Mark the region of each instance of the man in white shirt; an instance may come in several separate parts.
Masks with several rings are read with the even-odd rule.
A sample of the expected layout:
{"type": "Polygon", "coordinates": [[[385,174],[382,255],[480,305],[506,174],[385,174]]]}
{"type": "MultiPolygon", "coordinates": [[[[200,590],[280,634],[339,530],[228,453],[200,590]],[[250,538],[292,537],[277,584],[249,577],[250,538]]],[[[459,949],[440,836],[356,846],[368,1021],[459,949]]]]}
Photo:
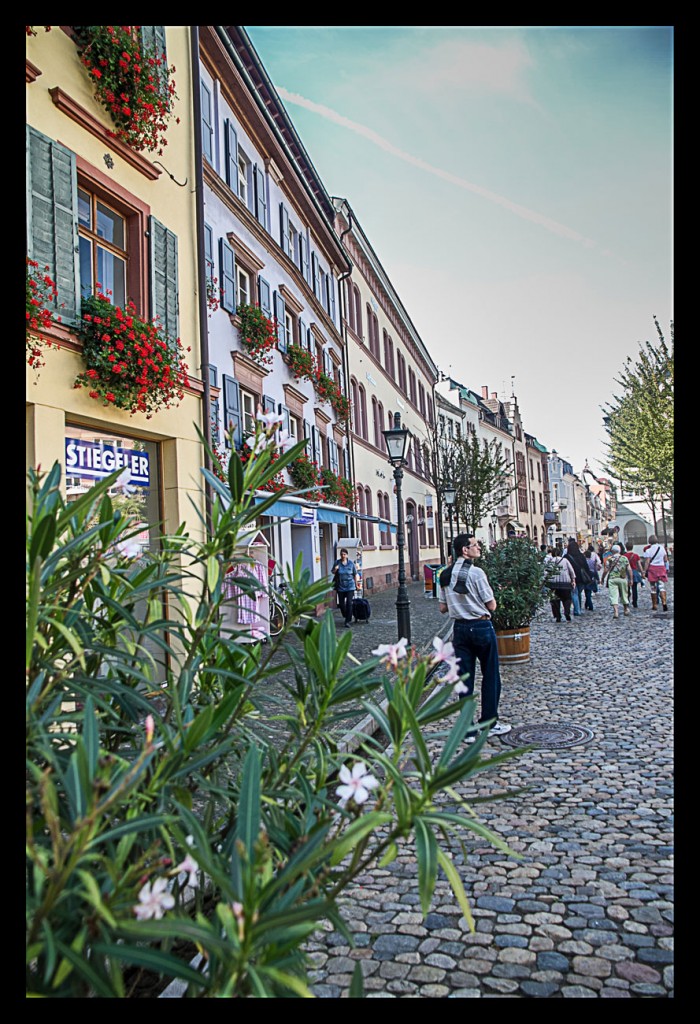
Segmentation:
{"type": "Polygon", "coordinates": [[[648,543],[645,547],[641,556],[644,560],[644,572],[650,584],[650,593],[653,613],[657,611],[658,601],[655,583],[658,583],[664,613],[668,610],[667,604],[666,585],[669,563],[665,548],[657,540],[656,536],[652,534],[648,539],[648,543]]]}
{"type": "Polygon", "coordinates": [[[497,606],[492,589],[483,570],[472,565],[472,560],[480,556],[480,544],[472,534],[459,534],[453,541],[455,561],[451,567],[443,571],[440,576],[441,593],[439,606],[441,613],[448,613],[454,621],[453,643],[461,674],[467,674],[465,696],[471,696],[474,689],[474,676],[477,659],[482,669],[480,723],[496,719],[489,735],[501,735],[510,731],[511,726],[498,721],[498,708],[501,686],[497,641],[490,614],[497,606]]]}

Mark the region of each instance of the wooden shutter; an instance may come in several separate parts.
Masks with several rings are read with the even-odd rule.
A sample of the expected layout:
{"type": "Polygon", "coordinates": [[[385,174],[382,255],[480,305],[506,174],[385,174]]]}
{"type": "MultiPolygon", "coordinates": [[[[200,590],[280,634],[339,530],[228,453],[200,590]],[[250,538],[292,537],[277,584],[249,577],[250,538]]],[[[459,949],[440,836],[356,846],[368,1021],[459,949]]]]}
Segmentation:
{"type": "Polygon", "coordinates": [[[321,448],[319,432],[317,427],[312,424],[311,427],[311,445],[312,453],[311,457],[320,467],[321,463],[321,448]]]}
{"type": "MultiPolygon", "coordinates": [[[[211,398],[210,405],[211,439],[213,445],[218,445],[220,441],[220,403],[218,398],[211,398]]],[[[208,372],[209,376],[209,383],[211,387],[218,387],[218,371],[216,366],[209,364],[208,372]]]]}
{"type": "Polygon", "coordinates": [[[324,371],[329,377],[333,377],[333,363],[330,356],[330,352],[325,348],[323,351],[323,363],[324,371]]]}
{"type": "Polygon", "coordinates": [[[206,271],[206,279],[213,282],[214,274],[214,258],[213,231],[210,225],[204,223],[204,230],[205,263],[206,271]]]}
{"type": "Polygon", "coordinates": [[[313,291],[317,298],[321,298],[319,285],[320,285],[319,275],[320,271],[317,257],[315,252],[311,252],[311,270],[313,291]]]}
{"type": "Polygon", "coordinates": [[[328,291],[328,310],[332,320],[335,324],[336,314],[336,304],[335,293],[336,283],[332,274],[328,274],[326,280],[328,291]]]}
{"type": "Polygon", "coordinates": [[[287,210],[283,203],[280,203],[280,242],[282,250],[289,256],[292,257],[292,253],[289,236],[289,215],[287,210]]]}
{"type": "Polygon", "coordinates": [[[150,264],[151,286],[151,310],[153,317],[158,316],[168,338],[175,340],[179,336],[178,321],[179,308],[178,259],[178,249],[177,236],[154,217],[148,219],[150,223],[150,264]]]}
{"type": "Polygon", "coordinates": [[[345,447],[342,451],[343,460],[344,474],[345,478],[350,479],[350,462],[349,449],[345,447]]]}
{"type": "Polygon", "coordinates": [[[301,348],[306,348],[306,341],[308,328],[304,320],[300,319],[298,321],[298,327],[299,339],[298,343],[301,348]]]}
{"type": "Polygon", "coordinates": [[[315,341],[313,333],[309,327],[306,333],[306,344],[305,346],[309,352],[313,354],[315,341]]]}
{"type": "Polygon", "coordinates": [[[150,50],[155,51],[156,57],[163,57],[167,60],[165,30],[165,26],[141,26],[141,43],[143,51],[150,50]]]}
{"type": "Polygon", "coordinates": [[[255,187],[255,207],[256,217],[263,227],[267,228],[267,204],[265,186],[265,174],[256,164],[253,169],[253,175],[255,187]]]}
{"type": "Polygon", "coordinates": [[[338,476],[339,470],[338,444],[330,438],[328,440],[329,464],[331,470],[338,476]]]}
{"type": "Polygon", "coordinates": [[[206,84],[202,81],[200,87],[201,123],[203,153],[210,163],[213,164],[212,135],[213,135],[211,105],[211,94],[206,84]]]}
{"type": "Polygon", "coordinates": [[[309,255],[309,250],[308,243],[305,237],[300,232],[299,239],[301,268],[304,279],[309,283],[311,283],[310,278],[309,255]]]}
{"type": "Polygon", "coordinates": [[[230,432],[233,428],[233,444],[234,448],[240,448],[242,443],[242,422],[239,384],[235,379],[227,375],[223,375],[222,379],[223,387],[224,409],[225,443],[226,449],[231,447],[230,432]]]}
{"type": "Polygon", "coordinates": [[[290,425],[290,411],[288,407],[281,403],[279,403],[278,408],[278,413],[283,416],[282,423],[282,429],[289,433],[290,425]]]}
{"type": "Polygon", "coordinates": [[[338,383],[340,391],[343,395],[347,395],[346,390],[346,384],[344,371],[341,365],[338,369],[338,383]]]}
{"type": "Polygon", "coordinates": [[[269,283],[264,279],[260,277],[258,279],[258,290],[260,307],[263,312],[268,318],[272,315],[271,298],[271,291],[269,283]]]}
{"type": "Polygon", "coordinates": [[[275,412],[277,403],[274,397],[267,395],[263,395],[262,398],[263,409],[263,413],[275,412]]]}
{"type": "Polygon", "coordinates": [[[225,176],[226,182],[233,192],[238,196],[238,153],[237,134],[234,126],[230,119],[226,119],[225,126],[225,176]]]}
{"type": "Polygon", "coordinates": [[[307,441],[305,453],[309,458],[313,459],[313,452],[310,444],[312,436],[312,426],[310,422],[304,419],[303,424],[304,437],[307,441]]]}
{"type": "Polygon", "coordinates": [[[281,352],[287,352],[285,319],[285,300],[276,290],[273,294],[275,317],[277,320],[277,329],[278,347],[281,352]]]}
{"type": "Polygon", "coordinates": [[[37,262],[41,274],[48,265],[48,273],[56,283],[58,296],[54,306],[63,323],[73,325],[80,317],[80,283],[77,208],[77,181],[75,155],[65,147],[27,125],[26,144],[27,173],[26,178],[27,255],[37,262]],[[66,304],[59,310],[60,303],[66,304]]]}
{"type": "Polygon", "coordinates": [[[221,307],[232,314],[236,312],[235,265],[235,256],[232,248],[224,238],[220,238],[220,269],[221,307]]]}

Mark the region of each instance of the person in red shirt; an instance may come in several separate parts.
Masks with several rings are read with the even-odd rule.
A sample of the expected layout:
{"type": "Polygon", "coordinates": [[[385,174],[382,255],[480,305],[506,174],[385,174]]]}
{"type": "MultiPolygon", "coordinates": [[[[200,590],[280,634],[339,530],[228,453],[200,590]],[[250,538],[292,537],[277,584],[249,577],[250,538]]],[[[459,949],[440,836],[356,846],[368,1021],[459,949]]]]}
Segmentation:
{"type": "Polygon", "coordinates": [[[638,586],[642,581],[642,574],[640,565],[641,559],[640,555],[633,552],[633,542],[626,542],[626,556],[632,569],[633,578],[632,589],[632,608],[638,608],[638,586]]]}

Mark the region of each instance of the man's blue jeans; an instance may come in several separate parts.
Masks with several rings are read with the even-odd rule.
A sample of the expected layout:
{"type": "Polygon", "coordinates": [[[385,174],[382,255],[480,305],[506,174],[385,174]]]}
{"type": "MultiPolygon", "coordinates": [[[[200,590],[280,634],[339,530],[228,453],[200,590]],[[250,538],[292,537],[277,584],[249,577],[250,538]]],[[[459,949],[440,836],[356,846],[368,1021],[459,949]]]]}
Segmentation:
{"type": "Polygon", "coordinates": [[[453,643],[461,674],[468,673],[468,677],[463,681],[468,689],[468,697],[474,692],[475,668],[478,659],[482,674],[481,689],[481,707],[480,722],[498,718],[498,707],[501,689],[501,685],[496,634],[491,621],[487,619],[466,620],[456,619],[454,624],[453,643]]]}
{"type": "Polygon", "coordinates": [[[584,589],[583,585],[577,585],[575,584],[572,589],[573,615],[581,615],[581,606],[580,597],[584,589]]]}

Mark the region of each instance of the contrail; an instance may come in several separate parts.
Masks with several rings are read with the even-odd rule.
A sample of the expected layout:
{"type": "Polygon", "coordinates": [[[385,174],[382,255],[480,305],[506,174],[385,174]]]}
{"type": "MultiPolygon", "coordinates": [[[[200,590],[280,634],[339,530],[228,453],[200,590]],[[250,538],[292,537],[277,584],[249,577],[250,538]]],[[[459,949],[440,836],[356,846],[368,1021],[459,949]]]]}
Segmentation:
{"type": "Polygon", "coordinates": [[[277,87],[277,92],[283,100],[305,108],[368,139],[380,148],[403,160],[461,188],[468,190],[504,207],[522,218],[537,224],[557,235],[580,243],[587,248],[595,248],[597,243],[572,229],[478,185],[472,183],[456,175],[436,167],[417,157],[400,149],[371,129],[340,114],[324,105],[311,101],[298,94],[292,93],[282,87],[277,87]]]}

